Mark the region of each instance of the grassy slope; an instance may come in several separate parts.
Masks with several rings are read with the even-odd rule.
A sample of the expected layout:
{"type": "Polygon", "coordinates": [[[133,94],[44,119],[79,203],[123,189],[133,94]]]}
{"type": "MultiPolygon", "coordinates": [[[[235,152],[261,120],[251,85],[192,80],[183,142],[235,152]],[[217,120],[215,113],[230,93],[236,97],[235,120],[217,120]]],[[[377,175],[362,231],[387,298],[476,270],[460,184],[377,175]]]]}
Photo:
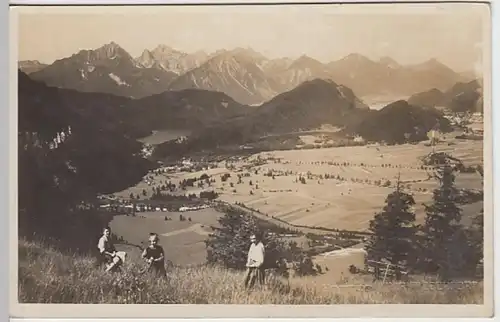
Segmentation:
{"type": "Polygon", "coordinates": [[[89,257],[79,257],[62,254],[56,250],[40,244],[21,240],[19,244],[19,301],[23,303],[134,303],[229,304],[327,304],[380,303],[418,303],[437,304],[441,303],[482,304],[482,283],[464,288],[438,287],[415,285],[406,286],[373,284],[371,288],[358,292],[352,289],[331,287],[327,292],[321,291],[307,283],[304,279],[292,278],[287,282],[271,278],[264,289],[257,288],[253,291],[245,291],[242,287],[243,273],[208,267],[186,268],[173,267],[169,271],[167,280],[153,281],[149,276],[138,273],[142,267],[135,259],[126,262],[124,272],[119,274],[106,274],[101,270],[95,268],[93,259],[89,257]]]}

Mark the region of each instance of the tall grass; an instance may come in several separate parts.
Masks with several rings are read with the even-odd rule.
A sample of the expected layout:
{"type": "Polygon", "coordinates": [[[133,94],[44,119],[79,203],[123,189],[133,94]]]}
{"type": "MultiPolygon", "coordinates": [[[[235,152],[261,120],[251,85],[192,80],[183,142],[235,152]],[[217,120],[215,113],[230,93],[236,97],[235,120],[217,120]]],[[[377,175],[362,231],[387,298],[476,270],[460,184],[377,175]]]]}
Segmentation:
{"type": "Polygon", "coordinates": [[[19,245],[19,303],[110,303],[187,304],[321,304],[420,303],[439,304],[443,303],[478,304],[482,303],[482,283],[457,289],[447,286],[443,289],[437,287],[424,287],[417,285],[385,285],[373,284],[371,288],[360,290],[336,287],[332,285],[322,288],[306,279],[296,278],[285,280],[272,276],[264,287],[257,286],[252,290],[245,290],[243,286],[244,273],[206,266],[190,268],[173,267],[169,270],[167,279],[155,279],[147,274],[140,274],[142,265],[133,261],[126,262],[122,273],[106,274],[102,268],[95,267],[95,260],[89,256],[85,257],[68,255],[42,244],[20,240],[19,245]]]}

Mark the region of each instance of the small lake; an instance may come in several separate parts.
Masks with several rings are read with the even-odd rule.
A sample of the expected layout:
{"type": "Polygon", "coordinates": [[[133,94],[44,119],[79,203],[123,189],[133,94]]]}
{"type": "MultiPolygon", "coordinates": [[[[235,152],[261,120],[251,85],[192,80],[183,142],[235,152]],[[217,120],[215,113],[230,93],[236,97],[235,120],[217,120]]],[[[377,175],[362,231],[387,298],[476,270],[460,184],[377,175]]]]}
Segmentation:
{"type": "Polygon", "coordinates": [[[160,144],[167,141],[174,140],[178,138],[183,136],[187,136],[191,134],[191,132],[186,130],[160,130],[158,131],[153,131],[153,134],[147,137],[146,137],[139,139],[140,142],[155,145],[160,144]]]}
{"type": "Polygon", "coordinates": [[[387,95],[389,96],[370,96],[362,97],[361,100],[373,110],[379,110],[392,103],[399,100],[406,100],[409,98],[405,96],[393,96],[387,95]]]}

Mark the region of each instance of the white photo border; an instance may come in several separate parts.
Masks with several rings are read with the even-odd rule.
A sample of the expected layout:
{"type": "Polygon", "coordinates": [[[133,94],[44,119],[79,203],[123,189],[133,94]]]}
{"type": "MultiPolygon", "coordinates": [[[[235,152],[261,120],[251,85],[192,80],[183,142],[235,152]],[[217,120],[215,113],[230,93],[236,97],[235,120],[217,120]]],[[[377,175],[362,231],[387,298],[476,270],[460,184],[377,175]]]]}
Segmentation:
{"type": "MultiPolygon", "coordinates": [[[[243,319],[236,317],[262,318],[276,316],[291,318],[307,318],[312,315],[325,318],[333,316],[340,317],[371,316],[374,310],[386,312],[386,317],[410,314],[414,317],[423,317],[435,312],[434,317],[451,316],[446,313],[451,313],[454,318],[467,316],[468,306],[458,305],[361,305],[340,305],[335,307],[335,312],[330,311],[325,314],[316,314],[322,306],[309,305],[300,307],[283,305],[277,306],[265,305],[261,306],[245,305],[124,305],[100,305],[26,304],[18,305],[13,312],[12,294],[17,303],[16,289],[12,289],[12,278],[17,285],[17,229],[12,236],[12,228],[17,228],[17,202],[17,148],[15,130],[17,126],[16,104],[17,82],[17,48],[11,48],[17,43],[8,40],[13,34],[9,20],[13,18],[5,5],[1,10],[0,20],[4,24],[1,35],[10,46],[10,51],[2,50],[1,66],[5,67],[0,80],[4,105],[10,107],[2,109],[4,124],[1,138],[9,149],[2,159],[3,178],[9,178],[2,205],[6,208],[3,227],[7,231],[2,235],[4,248],[6,252],[4,258],[9,258],[10,265],[2,265],[2,269],[9,273],[1,275],[6,276],[6,284],[2,284],[2,290],[8,291],[4,303],[11,303],[6,311],[13,317],[22,315],[29,318],[12,320],[33,321],[38,317],[64,318],[65,322],[71,316],[81,318],[88,316],[84,311],[95,313],[101,318],[144,318],[145,307],[152,312],[151,317],[160,318],[168,314],[170,318],[193,317],[212,317],[243,319]],[[48,315],[44,314],[51,310],[58,311],[48,315]],[[369,307],[370,312],[363,309],[369,307]]],[[[500,54],[498,42],[500,38],[499,26],[500,2],[493,2],[491,6],[492,18],[492,53],[486,45],[484,50],[485,60],[484,66],[485,84],[485,132],[494,134],[489,139],[485,137],[484,145],[485,191],[485,199],[500,200],[498,190],[492,190],[499,170],[492,161],[497,159],[497,149],[493,123],[498,124],[498,113],[493,113],[493,107],[499,100],[500,87],[494,82],[498,76],[498,58],[500,54]],[[487,69],[488,65],[492,66],[489,73],[487,69]],[[492,121],[488,122],[487,112],[492,121]]],[[[49,1],[15,0],[10,4],[79,4],[166,4],[201,3],[197,1],[128,1],[124,0],[102,1],[91,0],[71,1],[49,1]]],[[[486,216],[485,229],[495,226],[495,232],[499,232],[499,220],[492,221],[494,216],[486,216]]],[[[485,291],[490,286],[496,300],[500,294],[500,286],[497,278],[493,278],[495,285],[485,285],[485,291]]],[[[489,252],[491,265],[485,265],[485,270],[489,270],[489,274],[493,274],[493,261],[498,268],[498,259],[493,257],[493,247],[489,252]]],[[[492,213],[495,206],[485,202],[485,213],[492,213]]],[[[306,1],[290,0],[286,3],[318,3],[327,1],[306,1]]],[[[392,1],[362,1],[366,3],[389,3],[392,1]]],[[[234,1],[218,0],[209,2],[223,4],[234,1]]],[[[491,242],[495,234],[485,233],[485,245],[488,234],[491,242]]],[[[499,238],[495,238],[494,249],[498,249],[499,238]]],[[[244,2],[263,3],[272,1],[261,1],[249,0],[244,2]]],[[[421,321],[424,319],[404,319],[408,321],[421,321]]],[[[344,3],[355,3],[360,1],[340,1],[344,3]]],[[[357,322],[366,319],[348,319],[357,322]]],[[[473,1],[477,3],[485,3],[485,1],[473,1]]],[[[473,321],[490,320],[486,318],[473,321]]],[[[434,1],[421,1],[431,3],[434,1]]],[[[387,319],[375,319],[381,321],[387,319]]]]}

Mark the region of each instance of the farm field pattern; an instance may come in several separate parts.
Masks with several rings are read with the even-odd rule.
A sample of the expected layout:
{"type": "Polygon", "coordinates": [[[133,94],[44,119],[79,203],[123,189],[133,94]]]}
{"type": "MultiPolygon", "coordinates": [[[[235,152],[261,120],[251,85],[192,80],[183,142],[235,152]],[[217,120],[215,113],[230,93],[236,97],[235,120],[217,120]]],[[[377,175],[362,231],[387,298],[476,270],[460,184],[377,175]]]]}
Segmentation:
{"type": "MultiPolygon", "coordinates": [[[[211,187],[197,188],[188,187],[186,191],[176,190],[175,194],[190,194],[213,189],[220,194],[219,199],[232,204],[239,202],[262,213],[293,225],[314,226],[339,229],[366,231],[373,216],[383,207],[386,196],[392,191],[399,172],[404,187],[412,192],[416,201],[415,210],[418,223],[422,223],[425,215],[423,203],[431,202],[433,189],[437,186],[437,181],[429,178],[430,170],[423,169],[419,158],[431,152],[433,148],[421,145],[347,147],[322,149],[263,152],[238,161],[228,162],[236,168],[228,170],[224,161],[218,167],[196,172],[183,172],[156,175],[151,186],[143,182],[116,195],[127,198],[131,192],[139,195],[144,188],[150,196],[153,187],[168,180],[176,184],[183,179],[198,177],[205,173],[216,180],[211,187]],[[378,180],[391,182],[389,187],[377,186],[372,183],[378,180]],[[226,173],[232,174],[226,182],[222,182],[221,176],[226,173]],[[267,161],[260,165],[252,165],[258,159],[267,161]],[[299,176],[306,178],[305,184],[298,181],[299,176]],[[325,173],[335,178],[324,179],[325,173]],[[238,174],[243,176],[238,184],[238,174]],[[268,176],[269,170],[275,177],[268,176]],[[344,179],[337,181],[337,175],[344,179]],[[389,163],[392,167],[382,166],[389,163]],[[358,179],[353,183],[352,178],[358,179]]],[[[212,208],[186,212],[140,212],[137,217],[115,216],[111,224],[113,231],[132,244],[139,245],[146,240],[149,232],[157,232],[160,236],[160,242],[171,260],[178,265],[191,265],[202,264],[206,259],[206,250],[204,242],[211,230],[209,226],[217,226],[217,219],[223,215],[212,208]],[[180,214],[192,220],[179,221],[180,214]],[[171,218],[167,222],[165,216],[171,218]]],[[[463,160],[466,165],[482,164],[482,141],[455,141],[455,145],[438,145],[435,150],[449,153],[463,160]]],[[[349,254],[341,257],[317,255],[316,260],[330,268],[329,277],[339,278],[341,272],[346,274],[347,265],[334,269],[344,261],[351,261],[355,258],[362,258],[362,254],[349,254]]],[[[458,187],[465,188],[482,189],[481,177],[474,173],[457,174],[456,182],[458,187]]],[[[481,211],[482,201],[462,206],[464,223],[468,224],[471,217],[481,211]]],[[[139,256],[139,249],[122,245],[134,256],[139,256]]]]}
{"type": "MultiPolygon", "coordinates": [[[[238,173],[250,173],[250,177],[242,177],[242,183],[238,183],[237,173],[222,168],[205,171],[208,175],[219,176],[223,173],[231,173],[231,177],[225,183],[216,177],[215,190],[221,194],[220,199],[230,203],[240,202],[263,213],[296,225],[301,225],[353,230],[366,230],[375,212],[379,211],[383,205],[386,197],[393,189],[399,172],[406,189],[409,184],[416,201],[417,222],[422,222],[424,218],[422,203],[431,202],[432,190],[437,186],[437,182],[429,177],[430,170],[421,169],[421,162],[419,158],[431,152],[433,148],[420,144],[418,145],[386,146],[374,147],[375,146],[265,152],[253,156],[248,160],[232,163],[237,169],[260,157],[264,159],[272,157],[281,161],[270,161],[266,164],[242,171],[238,173]],[[304,184],[296,181],[300,174],[306,178],[308,172],[316,176],[328,174],[345,178],[345,181],[315,177],[304,184]],[[391,181],[390,187],[381,187],[373,184],[374,180],[391,181]],[[270,169],[275,176],[274,180],[266,175],[270,169]],[[352,182],[352,177],[364,182],[352,182]],[[339,166],[331,165],[332,162],[343,164],[339,166]],[[388,163],[392,167],[382,167],[388,163]],[[279,175],[288,171],[289,175],[279,175]],[[424,188],[428,191],[422,191],[417,188],[424,188]],[[343,166],[344,161],[350,164],[343,166]]],[[[457,141],[455,145],[438,145],[435,150],[446,152],[460,158],[468,165],[477,165],[482,163],[482,141],[463,142],[457,141]]],[[[479,174],[458,174],[456,181],[458,187],[480,189],[482,184],[479,174]]],[[[200,176],[204,171],[195,173],[179,173],[170,178],[174,181],[200,176]]],[[[190,189],[189,192],[198,192],[202,189],[190,189]]],[[[477,209],[471,205],[465,209],[477,209]]]]}

